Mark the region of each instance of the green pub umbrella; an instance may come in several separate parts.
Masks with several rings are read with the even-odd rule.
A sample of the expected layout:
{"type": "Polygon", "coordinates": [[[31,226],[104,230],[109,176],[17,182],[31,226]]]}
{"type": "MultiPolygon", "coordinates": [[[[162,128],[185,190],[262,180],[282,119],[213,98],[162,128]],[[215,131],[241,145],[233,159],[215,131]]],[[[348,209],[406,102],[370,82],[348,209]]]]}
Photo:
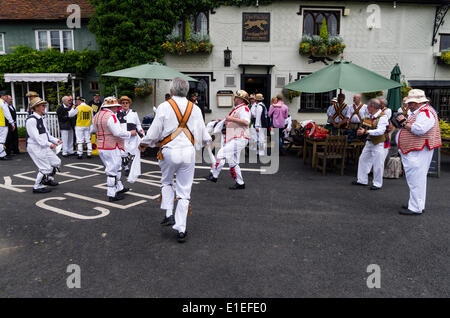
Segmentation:
{"type": "Polygon", "coordinates": [[[401,84],[386,78],[376,73],[345,60],[337,60],[328,66],[309,75],[295,82],[289,84],[284,88],[291,90],[310,93],[318,93],[331,91],[337,89],[342,89],[354,92],[371,92],[385,90],[402,86],[401,84]]]}
{"type": "Polygon", "coordinates": [[[192,81],[196,82],[197,80],[182,73],[176,70],[161,64],[162,63],[155,62],[128,68],[103,74],[101,76],[123,77],[141,79],[150,79],[154,80],[154,106],[156,106],[156,80],[171,80],[177,77],[185,78],[188,81],[192,81]]]}
{"type": "MultiPolygon", "coordinates": [[[[397,87],[399,88],[395,88],[389,89],[387,96],[388,106],[388,107],[394,111],[396,111],[401,107],[402,103],[401,87],[397,87]]],[[[392,69],[391,74],[391,80],[395,81],[399,83],[400,83],[400,78],[401,72],[399,67],[398,64],[392,69]]]]}

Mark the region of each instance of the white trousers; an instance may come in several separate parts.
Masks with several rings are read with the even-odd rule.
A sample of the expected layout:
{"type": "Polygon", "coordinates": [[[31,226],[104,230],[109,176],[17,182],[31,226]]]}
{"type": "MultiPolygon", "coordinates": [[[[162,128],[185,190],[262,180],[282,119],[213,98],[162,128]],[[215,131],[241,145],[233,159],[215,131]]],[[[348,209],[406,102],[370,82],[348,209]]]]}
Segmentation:
{"type": "Polygon", "coordinates": [[[266,128],[259,128],[257,132],[255,127],[252,127],[250,130],[251,141],[250,146],[250,150],[257,151],[258,155],[263,156],[265,155],[266,151],[266,135],[267,131],[266,128]]]}
{"type": "Polygon", "coordinates": [[[410,190],[410,196],[408,204],[408,209],[417,213],[421,213],[425,208],[426,194],[427,180],[427,176],[434,150],[430,150],[427,146],[421,151],[412,151],[405,155],[400,152],[408,186],[410,190]]]}
{"type": "Polygon", "coordinates": [[[37,145],[31,144],[27,144],[27,151],[33,161],[38,169],[38,174],[35,181],[34,189],[43,188],[44,186],[40,184],[44,176],[49,174],[53,172],[54,167],[60,167],[61,161],[57,155],[48,147],[44,147],[37,145]]]}
{"type": "Polygon", "coordinates": [[[90,127],[80,127],[76,126],[75,128],[75,132],[77,147],[77,154],[82,156],[83,152],[83,144],[87,144],[87,154],[91,156],[92,150],[92,145],[91,140],[90,127]]]}
{"type": "Polygon", "coordinates": [[[248,140],[244,138],[237,138],[229,141],[218,151],[216,163],[211,170],[212,175],[216,178],[218,177],[226,161],[227,161],[230,168],[230,172],[233,179],[234,178],[237,183],[241,185],[244,184],[243,178],[239,164],[241,151],[245,148],[248,143],[248,140]]]}
{"type": "Polygon", "coordinates": [[[159,160],[159,165],[161,169],[162,175],[161,181],[162,185],[161,194],[162,194],[161,209],[166,210],[166,217],[167,217],[173,214],[175,195],[178,202],[175,213],[175,225],[172,227],[179,232],[185,232],[190,201],[190,196],[195,170],[195,151],[193,146],[191,147],[173,149],[165,148],[162,150],[163,160],[159,160]],[[176,180],[174,185],[174,177],[176,174],[176,180]]]}
{"type": "Polygon", "coordinates": [[[105,167],[105,172],[107,176],[107,197],[115,197],[116,193],[124,188],[124,187],[121,181],[121,163],[122,165],[120,150],[117,148],[113,150],[105,150],[99,149],[99,155],[105,167]]]}
{"type": "Polygon", "coordinates": [[[367,141],[359,159],[358,167],[358,171],[357,182],[368,185],[368,175],[373,167],[373,186],[382,187],[383,182],[384,164],[386,156],[384,145],[382,142],[375,145],[371,142],[367,141]]]}
{"type": "Polygon", "coordinates": [[[8,133],[8,126],[4,126],[0,127],[0,158],[6,156],[6,153],[4,149],[4,145],[6,141],[8,133]]]}
{"type": "Polygon", "coordinates": [[[62,155],[69,155],[74,153],[73,148],[73,130],[71,129],[67,130],[61,130],[61,136],[63,143],[62,155]]]}

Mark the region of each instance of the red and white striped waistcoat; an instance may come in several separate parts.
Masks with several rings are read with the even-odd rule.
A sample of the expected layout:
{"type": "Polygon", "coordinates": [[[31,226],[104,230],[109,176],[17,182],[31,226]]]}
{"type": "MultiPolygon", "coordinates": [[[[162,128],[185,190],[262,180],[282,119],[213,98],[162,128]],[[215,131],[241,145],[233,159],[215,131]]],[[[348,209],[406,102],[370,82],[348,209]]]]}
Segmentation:
{"type": "Polygon", "coordinates": [[[417,115],[421,112],[425,112],[428,117],[433,116],[435,120],[435,124],[428,132],[421,136],[415,135],[406,129],[402,129],[399,136],[398,140],[399,148],[404,155],[412,151],[421,151],[425,148],[426,144],[430,150],[441,146],[442,142],[440,133],[439,122],[438,117],[435,111],[428,105],[423,107],[407,121],[412,124],[416,121],[417,115]]]}
{"type": "MultiPolygon", "coordinates": [[[[233,139],[240,138],[249,139],[249,127],[247,126],[243,126],[243,125],[232,122],[228,122],[227,124],[226,122],[226,134],[225,143],[228,142],[233,139]]],[[[237,118],[240,118],[240,112],[244,111],[249,112],[249,110],[246,104],[243,104],[239,105],[235,108],[229,113],[229,116],[237,118]]]]}
{"type": "Polygon", "coordinates": [[[107,150],[113,150],[117,148],[124,150],[124,139],[114,136],[109,129],[107,124],[110,117],[112,116],[115,122],[119,122],[114,114],[114,113],[108,110],[103,109],[97,113],[94,118],[94,123],[96,127],[97,133],[97,141],[98,149],[107,150]]]}

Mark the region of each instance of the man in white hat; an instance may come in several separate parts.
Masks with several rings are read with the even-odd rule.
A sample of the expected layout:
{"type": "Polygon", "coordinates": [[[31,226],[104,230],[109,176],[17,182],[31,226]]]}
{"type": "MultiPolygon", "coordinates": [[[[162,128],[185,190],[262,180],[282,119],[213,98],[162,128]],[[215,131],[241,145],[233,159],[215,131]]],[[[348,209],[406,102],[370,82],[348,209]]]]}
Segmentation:
{"type": "Polygon", "coordinates": [[[251,110],[252,115],[255,119],[253,125],[254,132],[254,136],[257,149],[257,154],[264,157],[266,149],[266,135],[268,126],[268,122],[267,115],[268,114],[267,109],[263,102],[264,98],[262,94],[259,93],[255,95],[256,104],[251,110]]]}
{"type": "Polygon", "coordinates": [[[30,100],[30,109],[33,113],[26,119],[27,145],[27,151],[31,158],[38,168],[38,172],[33,189],[33,193],[46,193],[52,191],[48,188],[44,187],[44,185],[55,186],[59,184],[53,178],[61,164],[61,161],[53,150],[63,142],[50,135],[47,130],[43,116],[45,113],[47,102],[37,97],[30,100]]]}
{"type": "Polygon", "coordinates": [[[238,90],[235,95],[234,99],[235,107],[225,119],[226,130],[225,145],[218,151],[216,163],[212,168],[210,174],[206,179],[213,182],[217,182],[218,177],[224,165],[226,159],[230,168],[231,177],[235,180],[235,185],[228,188],[231,190],[245,189],[245,185],[239,164],[241,151],[247,146],[249,138],[249,126],[251,118],[250,111],[248,107],[249,102],[248,97],[249,97],[248,93],[243,90],[238,90]]]}
{"type": "Polygon", "coordinates": [[[348,120],[346,116],[348,112],[348,106],[345,102],[345,94],[338,94],[337,101],[331,105],[328,109],[327,116],[328,114],[329,123],[333,126],[332,130],[333,134],[339,134],[341,128],[347,125],[348,120]]]}
{"type": "Polygon", "coordinates": [[[178,77],[173,79],[170,84],[170,93],[172,97],[158,106],[156,111],[156,115],[146,135],[142,140],[140,147],[142,152],[147,146],[154,147],[160,143],[160,151],[158,155],[158,161],[162,175],[161,181],[162,185],[161,192],[161,209],[166,210],[166,214],[160,225],[170,226],[177,231],[177,241],[181,243],[185,242],[187,234],[186,228],[187,218],[190,208],[190,196],[195,170],[195,149],[200,150],[202,145],[211,142],[211,136],[207,133],[200,108],[186,98],[189,90],[189,83],[184,79],[178,77]],[[177,202],[175,217],[173,212],[175,198],[177,202]]]}
{"type": "Polygon", "coordinates": [[[124,198],[122,194],[130,190],[128,188],[124,187],[121,181],[121,166],[122,162],[121,157],[121,150],[124,151],[124,138],[128,138],[136,135],[136,130],[129,131],[123,130],[116,116],[116,113],[120,105],[115,97],[106,97],[99,112],[95,115],[94,119],[93,132],[97,132],[97,143],[99,151],[99,155],[105,167],[105,172],[107,176],[107,194],[109,202],[121,200],[124,198]]]}
{"type": "Polygon", "coordinates": [[[77,97],[76,101],[76,105],[73,105],[71,110],[69,111],[68,116],[71,118],[76,117],[75,129],[75,133],[77,146],[77,151],[78,159],[83,159],[83,145],[86,144],[87,152],[87,158],[90,159],[92,153],[91,132],[91,124],[93,116],[93,110],[90,106],[85,103],[85,99],[81,97],[77,97]]]}
{"type": "MultiPolygon", "coordinates": [[[[427,176],[434,150],[442,145],[438,117],[434,109],[428,104],[428,100],[423,90],[417,89],[413,89],[409,91],[408,98],[405,102],[408,106],[409,111],[407,120],[403,123],[403,127],[396,136],[399,149],[407,181],[410,191],[410,196],[408,204],[403,206],[399,213],[403,215],[419,215],[425,210],[426,192],[427,176]]],[[[397,117],[399,121],[406,118],[402,114],[397,117]]]]}
{"type": "Polygon", "coordinates": [[[4,147],[8,134],[8,122],[14,132],[16,128],[12,117],[7,103],[2,98],[6,96],[6,92],[2,91],[0,94],[0,160],[10,160],[10,158],[5,151],[4,147]]]}
{"type": "Polygon", "coordinates": [[[366,143],[359,159],[357,181],[353,181],[352,184],[366,186],[368,185],[368,174],[373,169],[373,185],[369,188],[372,190],[377,190],[382,189],[385,156],[384,143],[386,139],[385,134],[386,128],[389,122],[388,118],[382,111],[380,101],[376,99],[372,99],[368,102],[367,111],[370,119],[364,121],[363,126],[357,130],[357,136],[368,135],[366,143]],[[365,126],[366,122],[370,125],[369,127],[365,126]]]}

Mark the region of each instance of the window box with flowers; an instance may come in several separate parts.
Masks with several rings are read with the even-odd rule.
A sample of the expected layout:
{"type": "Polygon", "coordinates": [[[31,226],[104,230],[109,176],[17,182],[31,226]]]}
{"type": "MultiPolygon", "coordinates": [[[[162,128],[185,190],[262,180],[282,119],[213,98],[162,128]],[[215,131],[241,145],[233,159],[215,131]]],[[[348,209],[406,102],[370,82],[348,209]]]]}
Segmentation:
{"type": "Polygon", "coordinates": [[[167,35],[166,41],[162,45],[163,50],[168,53],[173,54],[181,55],[198,54],[209,54],[212,52],[213,46],[210,41],[209,35],[205,34],[193,33],[183,41],[182,41],[180,37],[172,33],[168,37],[167,35]]]}
{"type": "Polygon", "coordinates": [[[320,30],[320,35],[303,35],[299,48],[299,53],[302,55],[318,57],[323,57],[337,55],[341,54],[346,47],[341,36],[335,35],[329,35],[328,32],[326,19],[324,18],[322,21],[322,26],[320,30]]]}

